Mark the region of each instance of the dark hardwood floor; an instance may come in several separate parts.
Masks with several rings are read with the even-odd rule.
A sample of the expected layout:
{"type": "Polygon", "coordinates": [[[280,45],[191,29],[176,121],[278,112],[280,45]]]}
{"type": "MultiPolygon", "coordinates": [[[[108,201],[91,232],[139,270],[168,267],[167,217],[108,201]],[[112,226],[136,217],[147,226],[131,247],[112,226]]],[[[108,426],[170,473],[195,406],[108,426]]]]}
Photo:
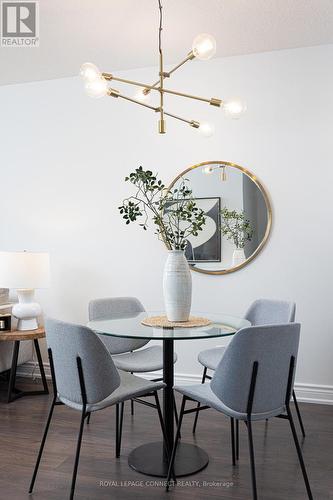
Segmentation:
{"type": "MultiPolygon", "coordinates": [[[[134,418],[130,414],[130,406],[127,402],[125,411],[121,459],[115,459],[115,410],[110,408],[93,415],[91,422],[85,429],[75,498],[88,500],[107,499],[164,499],[177,500],[219,498],[229,500],[251,500],[251,488],[248,451],[245,428],[241,425],[240,458],[239,465],[232,467],[231,462],[229,420],[211,409],[200,414],[196,437],[191,434],[193,414],[184,416],[182,440],[186,442],[196,442],[208,452],[210,459],[208,467],[199,474],[180,479],[180,484],[166,494],[158,479],[142,475],[130,469],[127,464],[127,458],[130,451],[142,443],[159,440],[160,432],[156,411],[136,403],[134,418]]],[[[5,383],[0,383],[0,500],[44,499],[61,500],[68,498],[76,440],[79,424],[79,414],[62,406],[56,407],[54,417],[33,495],[28,496],[28,488],[50,401],[48,396],[27,397],[10,404],[5,403],[5,383]]],[[[264,500],[306,500],[306,492],[287,420],[275,419],[267,423],[254,423],[254,431],[259,499],[264,500]]],[[[333,406],[300,404],[307,434],[302,447],[315,500],[333,500],[333,406]]],[[[22,379],[19,384],[28,390],[34,383],[22,379]]]]}

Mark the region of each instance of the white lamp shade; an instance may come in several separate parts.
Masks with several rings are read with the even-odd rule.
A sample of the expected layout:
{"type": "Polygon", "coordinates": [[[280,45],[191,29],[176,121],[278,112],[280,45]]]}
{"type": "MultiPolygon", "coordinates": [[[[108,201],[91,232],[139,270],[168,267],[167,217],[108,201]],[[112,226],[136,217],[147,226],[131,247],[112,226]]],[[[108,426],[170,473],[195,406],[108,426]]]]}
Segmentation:
{"type": "Polygon", "coordinates": [[[0,252],[0,287],[6,288],[21,289],[47,288],[49,285],[50,272],[49,257],[49,253],[21,252],[0,252]]]}

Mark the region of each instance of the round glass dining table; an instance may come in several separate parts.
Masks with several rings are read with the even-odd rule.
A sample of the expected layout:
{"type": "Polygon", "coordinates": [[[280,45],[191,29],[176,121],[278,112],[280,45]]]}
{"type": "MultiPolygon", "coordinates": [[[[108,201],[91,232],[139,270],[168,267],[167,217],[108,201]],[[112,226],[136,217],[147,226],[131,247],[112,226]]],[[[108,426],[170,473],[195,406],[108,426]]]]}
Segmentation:
{"type": "MultiPolygon", "coordinates": [[[[174,340],[185,341],[232,336],[239,330],[251,324],[245,319],[224,314],[193,312],[191,316],[207,317],[211,322],[208,326],[184,328],[156,328],[143,325],[142,321],[148,317],[161,315],[161,312],[146,312],[118,316],[111,319],[90,321],[87,326],[100,335],[138,339],[162,340],[163,344],[163,380],[165,384],[163,391],[163,413],[166,430],[166,442],[161,441],[142,445],[132,451],[129,456],[128,461],[129,465],[137,471],[151,476],[166,477],[168,468],[168,459],[166,450],[171,450],[174,442],[174,397],[173,393],[174,379],[174,340]]],[[[200,471],[208,464],[209,458],[206,452],[197,445],[180,442],[176,452],[175,469],[176,476],[186,476],[200,471]]]]}

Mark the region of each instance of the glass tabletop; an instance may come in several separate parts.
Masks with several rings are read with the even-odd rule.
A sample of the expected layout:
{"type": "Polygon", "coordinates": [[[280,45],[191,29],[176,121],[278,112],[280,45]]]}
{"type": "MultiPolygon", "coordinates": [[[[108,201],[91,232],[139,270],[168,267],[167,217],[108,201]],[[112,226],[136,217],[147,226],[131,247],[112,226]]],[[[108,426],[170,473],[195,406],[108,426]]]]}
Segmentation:
{"type": "Polygon", "coordinates": [[[234,334],[242,328],[250,326],[250,322],[244,319],[221,313],[212,313],[192,312],[191,315],[208,318],[212,322],[207,326],[201,327],[179,328],[160,328],[145,326],[141,322],[148,317],[165,314],[158,311],[146,311],[128,315],[122,315],[112,319],[91,321],[87,323],[87,326],[97,333],[110,336],[114,336],[130,338],[153,339],[172,339],[177,340],[198,339],[229,336],[234,334]]]}

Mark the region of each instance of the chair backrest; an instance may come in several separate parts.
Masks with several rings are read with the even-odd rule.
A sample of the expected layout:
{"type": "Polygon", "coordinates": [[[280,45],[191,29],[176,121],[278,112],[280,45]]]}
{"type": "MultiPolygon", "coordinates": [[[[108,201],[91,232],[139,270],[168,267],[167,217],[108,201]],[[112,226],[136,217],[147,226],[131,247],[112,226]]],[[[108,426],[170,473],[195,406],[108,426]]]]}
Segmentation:
{"type": "Polygon", "coordinates": [[[258,362],[258,369],[253,404],[252,413],[268,413],[285,406],[291,357],[295,357],[295,369],[296,364],[300,333],[300,324],[296,323],[286,323],[288,324],[256,326],[244,328],[236,333],[226,350],[214,374],[211,384],[211,389],[225,405],[235,411],[246,414],[254,362],[258,362]]]}
{"type": "Polygon", "coordinates": [[[245,314],[245,318],[250,322],[252,326],[270,324],[281,324],[295,321],[295,316],[296,304],[293,302],[289,302],[280,300],[264,299],[259,299],[254,301],[245,314]]]}
{"type": "MultiPolygon", "coordinates": [[[[116,297],[112,298],[103,298],[90,301],[89,306],[89,321],[134,317],[140,313],[145,311],[144,307],[138,299],[134,297],[116,297]]],[[[128,352],[142,347],[148,343],[150,339],[134,339],[108,336],[104,335],[99,336],[108,349],[111,354],[118,354],[128,352]]]]}
{"type": "Polygon", "coordinates": [[[77,357],[81,358],[87,397],[87,402],[92,404],[101,401],[110,395],[120,384],[120,377],[109,352],[99,338],[93,331],[86,327],[52,319],[46,319],[45,326],[47,343],[52,352],[52,357],[54,366],[57,389],[59,395],[75,403],[82,403],[82,397],[77,364],[77,357]]]}

